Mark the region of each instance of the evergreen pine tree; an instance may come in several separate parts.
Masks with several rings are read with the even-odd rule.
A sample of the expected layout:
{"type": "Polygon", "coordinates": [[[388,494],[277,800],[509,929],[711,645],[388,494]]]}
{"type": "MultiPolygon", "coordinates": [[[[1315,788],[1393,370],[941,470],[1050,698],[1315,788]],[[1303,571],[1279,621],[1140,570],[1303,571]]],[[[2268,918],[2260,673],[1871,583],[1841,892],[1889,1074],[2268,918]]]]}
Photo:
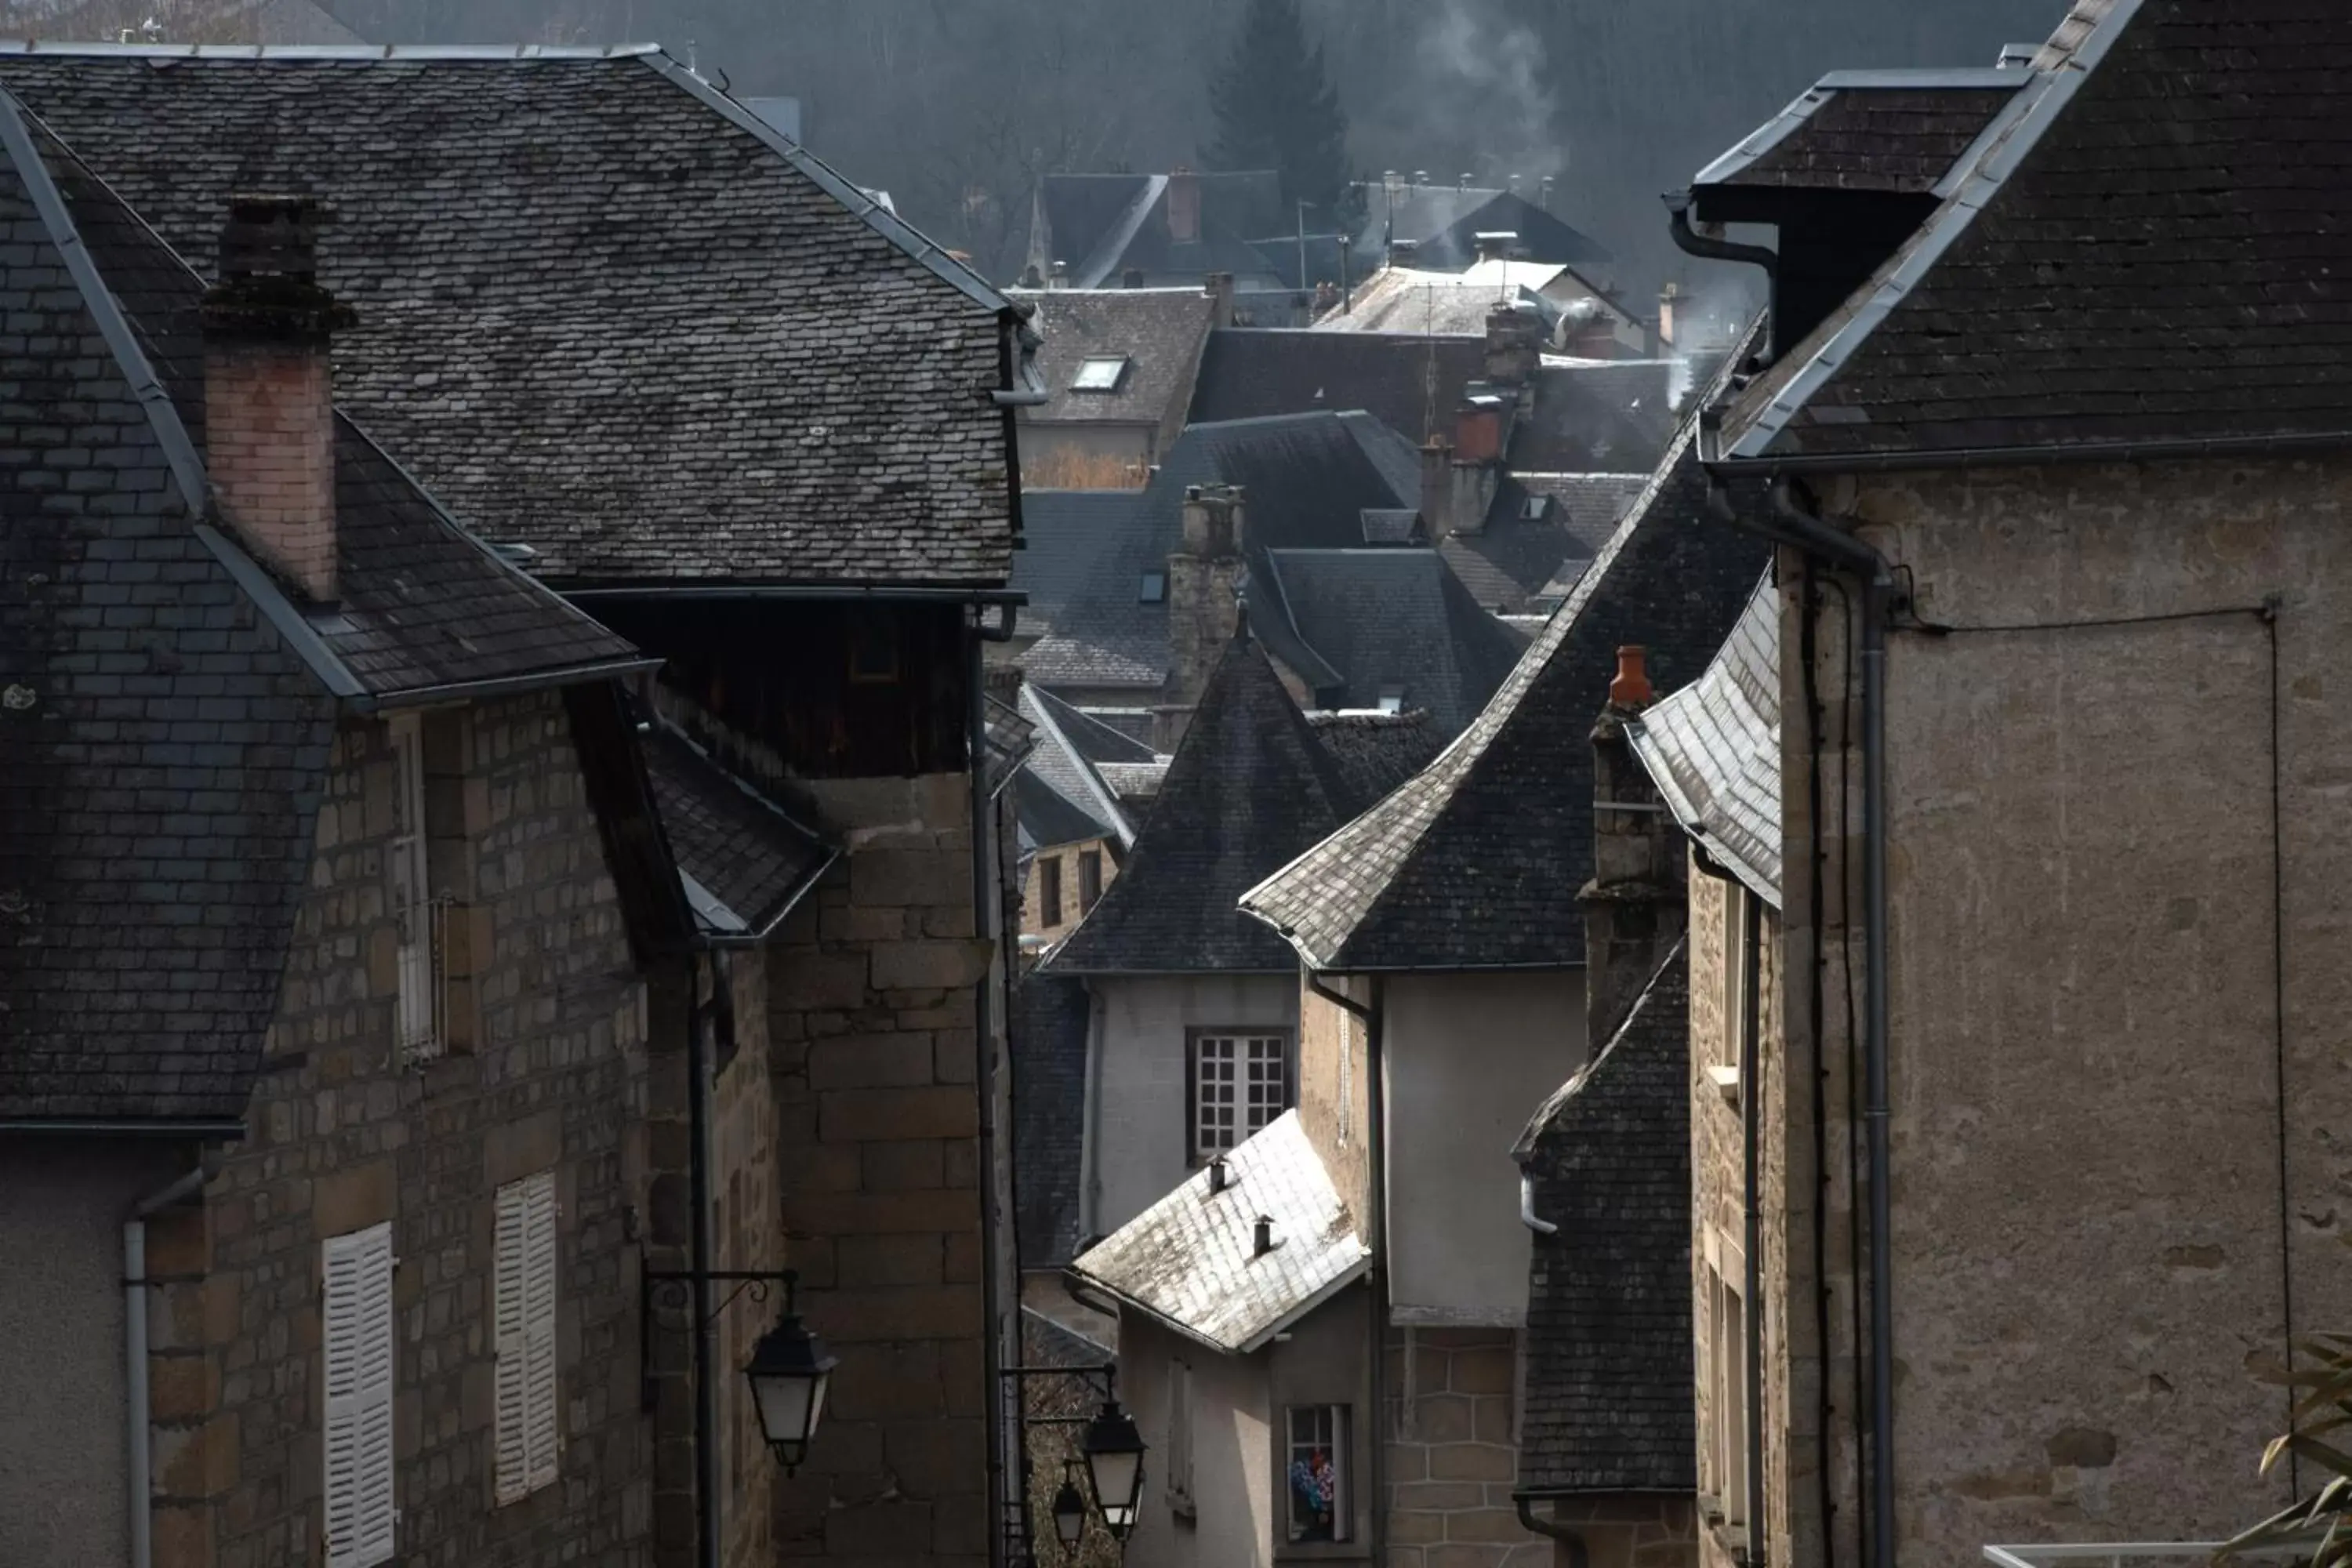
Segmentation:
{"type": "Polygon", "coordinates": [[[1279,172],[1286,212],[1301,201],[1327,215],[1336,210],[1347,191],[1346,121],[1328,76],[1320,46],[1309,42],[1297,0],[1249,0],[1239,31],[1210,86],[1217,135],[1205,158],[1210,167],[1222,170],[1274,169],[1279,172]]]}

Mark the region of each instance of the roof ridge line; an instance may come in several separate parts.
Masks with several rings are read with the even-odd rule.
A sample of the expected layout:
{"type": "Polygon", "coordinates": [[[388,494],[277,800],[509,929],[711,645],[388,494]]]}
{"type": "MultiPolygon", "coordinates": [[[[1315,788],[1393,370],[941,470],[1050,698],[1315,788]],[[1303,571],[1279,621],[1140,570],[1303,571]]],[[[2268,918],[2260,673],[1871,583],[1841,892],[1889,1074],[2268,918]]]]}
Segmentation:
{"type": "MultiPolygon", "coordinates": [[[[210,489],[205,467],[169,394],[138,341],[137,334],[89,250],[26,124],[27,115],[13,94],[0,89],[0,148],[16,165],[36,210],[94,323],[114,358],[164,456],[193,523],[202,524],[210,514],[210,489]]],[[[72,157],[71,149],[43,124],[41,129],[72,157]]]]}
{"type": "Polygon", "coordinates": [[[1920,231],[1919,242],[1874,282],[1864,284],[1871,297],[1815,350],[1807,363],[1779,392],[1718,461],[1764,462],[1792,418],[1853,358],[1887,318],[1927,278],[2034,150],[2142,8],[2143,0],[2117,0],[2094,22],[2081,44],[2052,67],[2036,68],[1997,121],[2011,120],[2006,132],[1970,148],[1974,162],[1920,231]]]}
{"type": "Polygon", "coordinates": [[[37,38],[0,39],[0,55],[132,58],[165,62],[182,59],[264,59],[339,61],[360,63],[470,60],[487,62],[541,59],[568,61],[623,58],[664,52],[661,45],[651,43],[604,45],[459,44],[272,45],[232,43],[124,43],[96,40],[47,40],[37,38]]]}

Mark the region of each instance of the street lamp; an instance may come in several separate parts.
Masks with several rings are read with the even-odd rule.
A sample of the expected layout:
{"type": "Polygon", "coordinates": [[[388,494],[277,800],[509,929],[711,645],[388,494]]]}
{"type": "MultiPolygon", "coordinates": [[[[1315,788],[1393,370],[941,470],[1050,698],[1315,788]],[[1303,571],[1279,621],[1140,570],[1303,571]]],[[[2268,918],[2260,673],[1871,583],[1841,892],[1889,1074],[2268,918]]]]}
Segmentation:
{"type": "Polygon", "coordinates": [[[1075,1478],[1077,1463],[1076,1459],[1065,1459],[1065,1479],[1053,1500],[1052,1515],[1055,1533],[1067,1555],[1075,1560],[1085,1528],[1086,1503],[1076,1484],[1075,1478]]]}
{"type": "Polygon", "coordinates": [[[745,1371],[763,1434],[788,1477],[805,1459],[810,1440],[821,1418],[828,1380],[836,1360],[789,1307],[776,1325],[760,1341],[745,1371]]]}
{"type": "Polygon", "coordinates": [[[1082,1447],[1096,1503],[1113,1539],[1123,1542],[1138,1520],[1143,1479],[1142,1460],[1146,1447],[1131,1417],[1113,1399],[1107,1402],[1087,1429],[1082,1447]]]}

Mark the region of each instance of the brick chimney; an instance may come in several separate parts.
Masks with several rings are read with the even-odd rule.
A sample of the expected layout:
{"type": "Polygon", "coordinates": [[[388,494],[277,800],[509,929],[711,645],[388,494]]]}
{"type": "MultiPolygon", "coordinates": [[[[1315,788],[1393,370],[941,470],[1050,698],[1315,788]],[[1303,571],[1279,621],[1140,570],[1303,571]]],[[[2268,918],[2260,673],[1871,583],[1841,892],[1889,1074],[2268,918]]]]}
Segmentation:
{"type": "Polygon", "coordinates": [[[1202,198],[1199,174],[1189,168],[1180,166],[1168,176],[1166,190],[1166,214],[1169,237],[1171,242],[1181,244],[1196,242],[1201,238],[1202,198]]]}
{"type": "Polygon", "coordinates": [[[1679,284],[1670,281],[1663,286],[1659,298],[1658,335],[1662,345],[1670,349],[1675,345],[1677,339],[1677,312],[1680,298],[1679,284]]]}
{"type": "Polygon", "coordinates": [[[1528,387],[1536,381],[1540,365],[1545,329],[1541,315],[1532,308],[1523,309],[1513,303],[1499,303],[1487,313],[1484,373],[1487,381],[1507,387],[1528,387]]]}
{"type": "Polygon", "coordinates": [[[1454,461],[1459,464],[1482,464],[1500,462],[1503,455],[1504,411],[1502,396],[1492,392],[1468,395],[1455,416],[1454,461]]]}
{"type": "Polygon", "coordinates": [[[1642,647],[1621,647],[1606,705],[1592,730],[1594,877],[1578,894],[1586,926],[1586,981],[1589,1039],[1595,1053],[1612,1036],[1686,927],[1686,857],[1682,836],[1629,742],[1629,729],[1654,699],[1642,647]]]}
{"type": "Polygon", "coordinates": [[[219,279],[202,298],[206,463],[224,518],[245,544],[313,605],[338,600],[333,405],[329,339],[355,318],[316,281],[315,236],[323,214],[309,196],[233,195],[220,241],[219,279]]]}
{"type": "Polygon", "coordinates": [[[1442,437],[1433,437],[1420,448],[1421,478],[1420,507],[1424,532],[1434,542],[1450,531],[1453,449],[1442,437]]]}
{"type": "Polygon", "coordinates": [[[1169,704],[1185,715],[1197,703],[1213,670],[1241,627],[1239,598],[1246,537],[1244,491],[1239,487],[1212,484],[1187,487],[1182,510],[1182,537],[1168,559],[1168,609],[1171,654],[1169,704]]]}

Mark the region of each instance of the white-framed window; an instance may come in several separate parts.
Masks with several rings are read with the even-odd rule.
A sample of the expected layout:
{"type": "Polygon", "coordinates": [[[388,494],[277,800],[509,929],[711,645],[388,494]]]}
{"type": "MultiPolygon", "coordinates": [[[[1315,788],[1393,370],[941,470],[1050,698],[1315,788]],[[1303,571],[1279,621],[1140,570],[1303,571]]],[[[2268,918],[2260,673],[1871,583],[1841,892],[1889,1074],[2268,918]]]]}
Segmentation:
{"type": "Polygon", "coordinates": [[[1170,1499],[1180,1510],[1190,1510],[1193,1502],[1192,1370],[1188,1361],[1172,1357],[1169,1363],[1167,1430],[1166,1488],[1170,1499]]]}
{"type": "Polygon", "coordinates": [[[1068,385],[1073,392],[1110,393],[1118,390],[1129,363],[1129,355],[1086,356],[1068,385]]]}
{"type": "Polygon", "coordinates": [[[388,1222],[325,1239],[321,1244],[325,1568],[371,1568],[394,1557],[396,1521],[394,1452],[394,1348],[392,1226],[388,1222]]]}
{"type": "Polygon", "coordinates": [[[1286,1406],[1285,1455],[1286,1537],[1291,1543],[1344,1542],[1349,1539],[1349,1407],[1340,1404],[1286,1406]]]}
{"type": "Polygon", "coordinates": [[[1705,1484],[1719,1506],[1724,1524],[1743,1527],[1748,1518],[1747,1341],[1744,1305],[1737,1285],[1742,1265],[1739,1250],[1726,1241],[1710,1249],[1706,1268],[1710,1321],[1707,1344],[1708,1426],[1703,1444],[1708,1462],[1705,1484]]]}
{"type": "Polygon", "coordinates": [[[398,1048],[403,1061],[421,1061],[442,1055],[446,1040],[442,962],[445,937],[442,904],[432,896],[426,816],[423,733],[420,716],[411,711],[394,715],[388,724],[394,764],[394,837],[390,851],[394,914],[398,927],[396,1024],[398,1048]]]}
{"type": "Polygon", "coordinates": [[[1288,1037],[1286,1032],[1210,1030],[1192,1035],[1189,1105],[1192,1162],[1199,1165],[1235,1147],[1281,1115],[1289,1106],[1288,1037]]]}
{"type": "Polygon", "coordinates": [[[556,1319],[558,1272],[557,1209],[553,1173],[545,1171],[500,1186],[496,1194],[493,1307],[496,1341],[495,1418],[496,1497],[500,1505],[518,1500],[558,1479],[559,1437],[556,1319]]]}

